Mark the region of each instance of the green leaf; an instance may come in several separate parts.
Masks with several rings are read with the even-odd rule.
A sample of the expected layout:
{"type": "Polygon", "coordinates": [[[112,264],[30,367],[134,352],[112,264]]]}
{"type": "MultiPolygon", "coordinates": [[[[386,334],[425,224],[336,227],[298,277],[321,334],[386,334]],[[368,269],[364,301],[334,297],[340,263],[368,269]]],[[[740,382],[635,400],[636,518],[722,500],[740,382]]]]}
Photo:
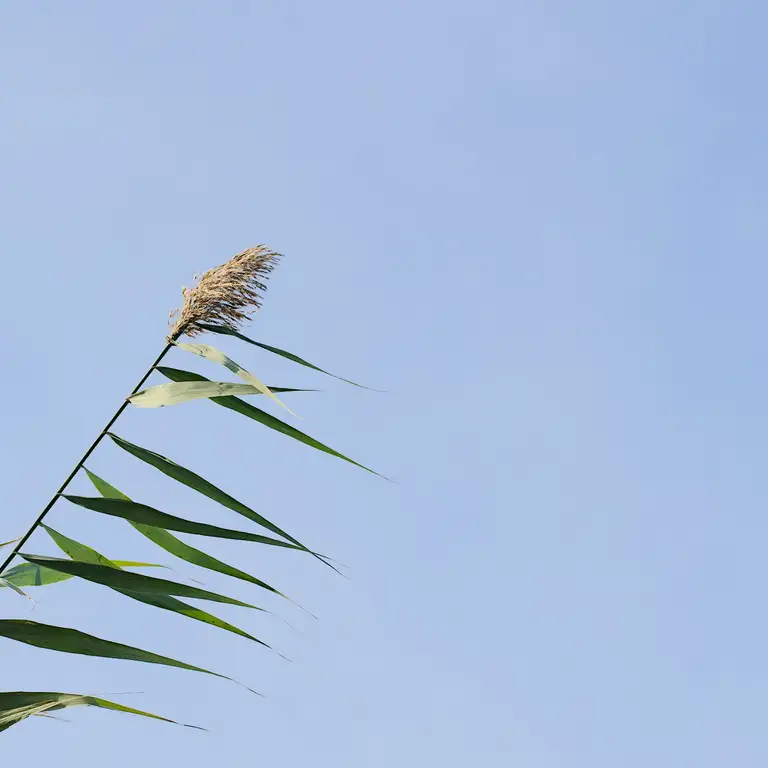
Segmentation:
{"type": "MultiPolygon", "coordinates": [[[[18,587],[44,586],[64,581],[73,578],[71,575],[57,572],[50,569],[27,563],[21,563],[3,574],[2,579],[18,587]]],[[[122,561],[118,560],[113,563],[120,567],[154,567],[163,568],[164,566],[156,564],[131,561],[122,561]]]]}
{"type": "Polygon", "coordinates": [[[267,519],[200,476],[167,458],[163,456],[133,444],[122,438],[112,433],[108,433],[109,437],[121,448],[142,461],[154,467],[166,475],[212,500],[260,525],[273,533],[283,537],[305,550],[311,551],[300,542],[267,519]]]}
{"type": "Polygon", "coordinates": [[[51,692],[0,692],[0,730],[4,730],[32,715],[77,706],[91,706],[140,716],[165,722],[203,730],[197,726],[183,724],[151,713],[125,706],[100,698],[86,695],[51,692]]]}
{"type": "MultiPolygon", "coordinates": [[[[295,439],[309,446],[341,459],[376,475],[384,477],[371,469],[349,458],[262,410],[233,396],[210,396],[212,401],[222,406],[235,411],[259,422],[268,427],[295,439]]],[[[171,380],[178,383],[202,383],[206,382],[213,383],[198,374],[182,370],[158,366],[157,370],[171,380]]]]}
{"type": "MultiPolygon", "coordinates": [[[[59,582],[72,578],[72,574],[64,573],[36,564],[27,562],[16,566],[2,575],[2,579],[7,582],[9,587],[41,586],[59,582]]],[[[165,567],[158,564],[130,561],[110,561],[102,555],[89,547],[66,537],[41,523],[41,526],[61,549],[69,556],[75,559],[120,567],[165,567]]]]}
{"type": "Polygon", "coordinates": [[[19,541],[19,538],[16,538],[16,539],[0,543],[0,548],[2,548],[18,541],[19,541]]]}
{"type": "Polygon", "coordinates": [[[178,342],[174,342],[179,349],[201,357],[215,363],[222,365],[247,383],[272,399],[294,416],[296,415],[259,379],[215,347],[204,344],[193,344],[178,342]]]}
{"type": "Polygon", "coordinates": [[[28,562],[82,578],[117,590],[147,594],[171,595],[205,600],[251,608],[257,608],[242,601],[188,585],[122,570],[108,565],[22,553],[18,555],[28,562]]]}
{"type": "MultiPolygon", "coordinates": [[[[200,621],[250,639],[268,648],[270,646],[231,624],[203,610],[185,603],[168,594],[152,594],[121,589],[114,586],[108,585],[122,594],[135,600],[200,621]]],[[[120,569],[117,563],[112,562],[96,551],[48,527],[43,526],[59,547],[70,557],[74,558],[78,557],[88,563],[120,569]]]]}
{"type": "Polygon", "coordinates": [[[248,343],[261,348],[306,367],[322,373],[360,388],[373,391],[378,391],[355,382],[333,374],[287,351],[253,340],[234,330],[222,326],[218,326],[201,323],[196,323],[196,327],[212,332],[224,335],[228,335],[236,337],[248,343]]]}
{"type": "Polygon", "coordinates": [[[188,604],[170,595],[156,595],[118,590],[123,594],[133,599],[164,610],[170,611],[224,630],[248,639],[271,650],[271,646],[232,624],[197,607],[188,604]]]}
{"type": "Polygon", "coordinates": [[[29,563],[22,563],[12,568],[8,571],[4,573],[2,578],[6,581],[19,587],[42,586],[60,582],[72,578],[70,575],[58,573],[49,569],[33,565],[29,563]]]}
{"type": "Polygon", "coordinates": [[[40,648],[79,655],[135,661],[172,667],[199,672],[236,682],[227,676],[173,659],[134,647],[110,641],[70,628],[48,625],[27,620],[3,619],[0,623],[0,636],[40,648]]]}
{"type": "Polygon", "coordinates": [[[251,385],[209,381],[202,382],[179,383],[156,385],[132,395],[127,398],[132,405],[141,408],[155,408],[175,405],[194,400],[230,395],[249,395],[262,394],[257,388],[251,385]]]}
{"type": "MultiPolygon", "coordinates": [[[[62,534],[41,522],[40,527],[44,529],[49,536],[58,547],[73,560],[78,560],[83,562],[105,566],[111,568],[117,567],[113,562],[92,548],[62,534]]],[[[27,561],[40,567],[44,567],[74,576],[79,575],[65,570],[50,567],[43,564],[29,560],[27,561]]],[[[21,558],[25,556],[20,553],[21,558]]]]}
{"type": "Polygon", "coordinates": [[[191,521],[162,512],[146,505],[122,499],[97,498],[63,495],[64,498],[79,506],[108,515],[119,517],[135,522],[181,532],[213,537],[263,543],[301,551],[296,545],[256,534],[191,521]]]}
{"type": "MultiPolygon", "coordinates": [[[[174,536],[165,529],[128,521],[137,531],[171,554],[194,565],[227,575],[254,584],[289,600],[289,598],[268,584],[257,578],[225,563],[189,545],[174,536]]],[[[130,501],[127,496],[93,473],[84,468],[89,478],[100,493],[107,498],[120,498],[130,501]]],[[[122,441],[133,448],[137,448],[126,441],[122,441]]],[[[110,434],[113,439],[122,440],[110,434]]]]}
{"type": "Polygon", "coordinates": [[[160,564],[137,561],[118,560],[114,560],[113,563],[121,568],[132,567],[136,568],[140,567],[161,568],[167,568],[167,566],[160,564]]]}

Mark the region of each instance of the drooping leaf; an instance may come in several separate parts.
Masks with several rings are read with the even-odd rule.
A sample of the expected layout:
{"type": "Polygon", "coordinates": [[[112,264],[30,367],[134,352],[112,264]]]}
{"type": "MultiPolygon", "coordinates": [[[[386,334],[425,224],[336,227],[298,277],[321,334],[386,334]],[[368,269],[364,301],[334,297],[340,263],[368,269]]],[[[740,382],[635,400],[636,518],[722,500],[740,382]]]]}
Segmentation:
{"type": "Polygon", "coordinates": [[[225,367],[244,381],[272,399],[290,413],[295,415],[264,383],[240,365],[215,347],[204,344],[194,344],[179,342],[175,342],[176,346],[182,350],[196,355],[225,367]]]}
{"type": "Polygon", "coordinates": [[[121,448],[142,461],[154,467],[166,475],[212,500],[260,525],[273,533],[283,537],[305,550],[310,551],[303,544],[261,515],[195,473],[165,457],[136,445],[112,433],[108,433],[110,438],[121,448]]]}
{"type": "Polygon", "coordinates": [[[296,545],[256,534],[191,521],[162,512],[146,505],[122,499],[83,497],[63,494],[64,498],[79,506],[109,515],[123,518],[135,522],[181,532],[205,536],[262,543],[302,551],[296,545]]]}
{"type": "Polygon", "coordinates": [[[12,589],[13,591],[31,601],[33,599],[23,591],[19,586],[8,580],[0,576],[0,587],[6,587],[12,589]]]}
{"type": "Polygon", "coordinates": [[[242,601],[188,585],[118,569],[113,566],[23,553],[18,554],[28,562],[65,573],[121,591],[158,595],[171,595],[205,600],[251,608],[257,608],[242,601]]]}
{"type": "Polygon", "coordinates": [[[224,630],[248,639],[271,650],[271,646],[247,632],[228,622],[204,610],[186,603],[173,596],[166,595],[142,593],[116,590],[133,599],[146,604],[181,615],[224,630]]]}
{"type": "Polygon", "coordinates": [[[49,569],[33,565],[29,563],[22,563],[15,566],[3,574],[3,579],[19,587],[42,586],[60,582],[72,578],[70,575],[58,573],[49,569]]]}
{"type": "MultiPolygon", "coordinates": [[[[3,580],[7,581],[10,587],[41,586],[56,583],[72,578],[73,574],[64,573],[33,563],[27,562],[16,566],[2,575],[3,580]]],[[[40,525],[66,554],[74,559],[123,567],[165,567],[158,564],[133,561],[110,561],[102,555],[89,547],[66,537],[42,523],[40,525]]]]}
{"type": "Polygon", "coordinates": [[[232,678],[164,656],[130,646],[103,639],[74,629],[39,623],[27,620],[9,619],[0,619],[0,636],[40,648],[80,655],[136,661],[184,669],[204,673],[232,681],[232,678]]]}
{"type": "MultiPolygon", "coordinates": [[[[173,535],[165,529],[128,521],[136,530],[162,548],[177,557],[197,566],[221,573],[256,585],[287,599],[290,599],[278,590],[261,580],[221,561],[187,544],[173,535]]],[[[84,468],[89,478],[100,493],[107,498],[120,498],[130,501],[131,499],[101,478],[84,468]]]]}
{"type": "Polygon", "coordinates": [[[197,327],[215,333],[236,337],[248,343],[261,348],[306,367],[363,389],[370,390],[372,389],[350,380],[331,373],[287,351],[253,340],[242,334],[232,329],[203,323],[197,323],[197,327]]]}
{"type": "Polygon", "coordinates": [[[48,710],[54,707],[56,703],[50,700],[41,702],[8,709],[8,710],[0,710],[0,732],[4,731],[10,727],[32,716],[44,714],[48,710]]]}
{"type": "MultiPolygon", "coordinates": [[[[13,567],[2,575],[3,579],[18,587],[44,586],[64,581],[74,577],[70,575],[58,572],[25,562],[13,567]]],[[[118,567],[153,567],[164,568],[162,565],[132,561],[118,561],[113,561],[118,567]]]]}
{"type": "MultiPolygon", "coordinates": [[[[311,447],[341,459],[376,475],[383,477],[382,475],[340,453],[262,410],[236,397],[229,395],[225,396],[209,396],[212,401],[261,423],[270,428],[295,439],[311,447]]],[[[157,370],[175,383],[203,383],[216,384],[198,374],[182,370],[159,366],[157,370]]]]}
{"type": "Polygon", "coordinates": [[[128,397],[129,402],[138,408],[155,408],[180,404],[193,400],[232,395],[249,395],[262,394],[257,388],[251,385],[209,381],[205,382],[178,383],[155,385],[128,397]]]}
{"type": "Polygon", "coordinates": [[[203,730],[197,726],[185,724],[147,712],[122,705],[102,698],[79,694],[73,694],[53,692],[0,692],[0,730],[4,730],[32,715],[77,706],[91,706],[140,716],[182,726],[203,730]],[[20,710],[36,710],[25,713],[20,710]]]}
{"type": "MultiPolygon", "coordinates": [[[[187,604],[168,594],[154,594],[136,591],[125,590],[112,586],[115,591],[140,602],[183,615],[247,638],[270,649],[269,645],[231,624],[201,609],[187,604]]],[[[46,529],[58,546],[71,558],[78,558],[90,564],[109,566],[120,569],[118,564],[110,561],[98,552],[46,526],[46,529]]]]}

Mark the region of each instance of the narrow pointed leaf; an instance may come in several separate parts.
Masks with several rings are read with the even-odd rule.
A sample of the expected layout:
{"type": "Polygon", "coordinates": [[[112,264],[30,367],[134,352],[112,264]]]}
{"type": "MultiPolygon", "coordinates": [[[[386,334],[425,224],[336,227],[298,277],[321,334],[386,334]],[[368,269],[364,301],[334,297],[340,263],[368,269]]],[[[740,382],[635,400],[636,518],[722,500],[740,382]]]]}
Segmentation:
{"type": "MultiPolygon", "coordinates": [[[[46,586],[73,578],[71,575],[62,573],[25,562],[13,567],[2,575],[2,579],[18,587],[46,586]]],[[[165,567],[157,564],[118,560],[113,562],[120,567],[155,567],[162,568],[165,567]]]]}
{"type": "Polygon", "coordinates": [[[209,381],[201,382],[179,383],[156,385],[128,397],[129,402],[138,408],[154,408],[177,405],[193,400],[210,398],[218,396],[263,394],[257,388],[251,385],[209,381]]]}
{"type": "Polygon", "coordinates": [[[19,586],[8,580],[4,578],[0,577],[0,586],[9,588],[21,596],[22,596],[31,601],[33,599],[23,591],[19,586]]]}
{"type": "Polygon", "coordinates": [[[54,707],[56,703],[51,700],[9,709],[4,711],[0,711],[0,732],[4,731],[10,727],[32,716],[39,715],[54,707]]]}
{"type": "Polygon", "coordinates": [[[135,523],[128,521],[140,533],[171,554],[191,564],[253,584],[282,597],[286,597],[283,593],[261,580],[247,573],[217,559],[179,539],[163,528],[135,523]]]}
{"type": "Polygon", "coordinates": [[[182,723],[141,710],[116,703],[99,697],[85,696],[82,704],[96,707],[123,713],[136,715],[145,717],[198,730],[207,730],[198,726],[182,723]]]}
{"type": "Polygon", "coordinates": [[[244,381],[272,399],[294,416],[296,415],[259,379],[215,347],[204,344],[195,344],[175,342],[176,346],[182,350],[196,355],[225,367],[244,381]]]}
{"type": "MultiPolygon", "coordinates": [[[[261,423],[270,428],[295,439],[311,447],[341,459],[376,475],[383,477],[382,475],[340,453],[262,410],[236,397],[229,395],[225,396],[209,396],[212,401],[261,423]]],[[[216,384],[195,373],[166,367],[158,367],[157,370],[171,380],[178,383],[203,383],[207,381],[211,384],[216,384]]]]}
{"type": "Polygon", "coordinates": [[[79,506],[108,515],[119,517],[135,522],[181,532],[205,536],[254,542],[300,550],[296,545],[256,534],[195,522],[164,513],[149,506],[122,499],[80,497],[80,496],[63,495],[64,498],[79,506]]]}
{"type": "Polygon", "coordinates": [[[79,655],[135,661],[184,669],[203,673],[230,680],[227,676],[138,648],[107,640],[70,628],[44,624],[26,620],[16,620],[2,619],[0,623],[0,636],[40,648],[79,655]]]}
{"type": "Polygon", "coordinates": [[[0,548],[2,548],[18,541],[19,541],[19,538],[16,538],[16,539],[0,543],[0,548]]]}
{"type": "Polygon", "coordinates": [[[150,568],[166,568],[166,566],[160,564],[137,561],[118,560],[114,560],[113,563],[118,566],[122,568],[128,567],[143,568],[149,567],[150,568]]]}
{"type": "Polygon", "coordinates": [[[118,569],[113,566],[23,553],[18,554],[28,562],[65,573],[118,590],[146,594],[171,595],[205,600],[251,608],[256,607],[242,601],[188,585],[118,569]]]}
{"type": "MultiPolygon", "coordinates": [[[[47,532],[49,536],[58,547],[73,560],[77,560],[86,563],[96,564],[112,568],[116,567],[114,563],[100,553],[90,547],[62,534],[41,522],[40,526],[47,532]]],[[[27,561],[40,567],[44,567],[64,573],[68,573],[72,576],[78,575],[69,571],[53,568],[46,564],[28,560],[27,561]]]]}
{"type": "Polygon", "coordinates": [[[147,712],[129,707],[104,699],[87,695],[50,692],[0,692],[0,718],[4,722],[0,726],[0,730],[9,727],[31,715],[47,711],[54,711],[76,706],[91,706],[136,715],[169,723],[202,730],[198,727],[184,724],[147,712]],[[18,711],[28,709],[38,710],[18,717],[18,711]]]}
{"type": "MultiPolygon", "coordinates": [[[[231,624],[203,610],[185,603],[169,594],[153,594],[142,592],[125,590],[112,586],[114,590],[137,601],[179,614],[217,627],[252,640],[268,648],[270,646],[231,624]]],[[[110,566],[119,570],[118,564],[109,560],[99,553],[87,546],[47,527],[45,528],[54,541],[69,557],[78,558],[92,564],[110,566]]]]}
{"type": "MultiPolygon", "coordinates": [[[[165,529],[128,521],[137,531],[171,554],[194,565],[227,575],[256,585],[287,599],[285,595],[265,582],[251,575],[225,563],[187,544],[173,535],[165,529]]],[[[87,475],[99,492],[106,498],[119,498],[130,501],[130,498],[104,480],[85,468],[87,475]]]]}
{"type": "Polygon", "coordinates": [[[19,587],[42,586],[60,582],[72,578],[70,575],[60,573],[28,563],[21,563],[4,573],[2,577],[7,582],[19,587]]]}
{"type": "MultiPolygon", "coordinates": [[[[178,381],[210,381],[204,377],[184,370],[171,367],[162,367],[163,370],[175,373],[179,376],[178,381]],[[183,377],[188,375],[191,377],[198,377],[187,379],[183,377]]],[[[269,385],[269,389],[274,393],[318,392],[321,392],[322,390],[307,388],[294,388],[269,385]]],[[[162,370],[159,365],[156,370],[162,370]]],[[[172,378],[170,375],[166,377],[172,378]]]]}
{"type": "Polygon", "coordinates": [[[117,568],[132,567],[151,567],[166,568],[162,565],[137,561],[127,561],[111,560],[95,550],[59,532],[40,522],[41,527],[46,531],[57,546],[73,560],[79,560],[84,562],[104,565],[117,568]]]}
{"type": "Polygon", "coordinates": [[[261,348],[306,367],[363,389],[371,390],[371,388],[331,373],[287,351],[253,340],[242,334],[234,330],[222,326],[218,326],[201,323],[196,323],[197,327],[212,332],[224,335],[228,335],[236,337],[248,343],[261,348]]]}
{"type": "Polygon", "coordinates": [[[251,640],[269,649],[271,646],[232,624],[204,610],[186,603],[172,596],[168,595],[141,593],[124,590],[116,590],[130,598],[161,609],[166,610],[221,629],[251,640]]]}
{"type": "Polygon", "coordinates": [[[163,456],[133,444],[114,434],[108,433],[110,438],[121,448],[142,461],[154,467],[166,475],[188,487],[195,490],[214,501],[260,525],[273,533],[283,537],[305,550],[309,551],[303,544],[267,519],[200,476],[163,456]]]}

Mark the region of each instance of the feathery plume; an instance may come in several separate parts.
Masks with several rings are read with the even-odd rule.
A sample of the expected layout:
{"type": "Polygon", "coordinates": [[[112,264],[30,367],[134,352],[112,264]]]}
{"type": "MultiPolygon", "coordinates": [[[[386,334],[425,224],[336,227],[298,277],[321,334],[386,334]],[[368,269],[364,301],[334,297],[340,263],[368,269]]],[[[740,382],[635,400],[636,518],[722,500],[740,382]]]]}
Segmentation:
{"type": "Polygon", "coordinates": [[[265,281],[282,256],[263,244],[244,251],[232,257],[229,261],[202,274],[194,287],[182,287],[183,307],[171,313],[171,319],[176,318],[168,339],[175,339],[183,334],[194,336],[203,332],[197,323],[209,323],[235,330],[255,312],[260,308],[263,294],[267,288],[265,281]]]}

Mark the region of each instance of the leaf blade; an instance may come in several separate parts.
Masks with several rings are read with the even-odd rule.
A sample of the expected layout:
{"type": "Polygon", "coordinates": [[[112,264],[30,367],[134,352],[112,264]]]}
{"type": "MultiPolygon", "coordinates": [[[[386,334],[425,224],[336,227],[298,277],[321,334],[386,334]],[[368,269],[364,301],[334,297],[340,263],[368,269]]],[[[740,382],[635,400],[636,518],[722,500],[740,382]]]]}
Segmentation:
{"type": "Polygon", "coordinates": [[[207,399],[218,396],[262,394],[257,388],[251,385],[222,382],[213,382],[209,380],[207,383],[201,382],[178,383],[155,385],[131,395],[127,399],[134,407],[145,408],[156,408],[177,405],[199,399],[207,399]]]}
{"type": "MultiPolygon", "coordinates": [[[[272,647],[237,627],[201,609],[183,602],[169,594],[155,594],[143,593],[111,587],[116,591],[134,600],[185,616],[192,619],[217,627],[252,640],[270,649],[272,647]]],[[[119,565],[107,559],[94,550],[64,535],[44,526],[46,530],[57,545],[70,557],[75,558],[78,554],[88,559],[85,561],[98,565],[108,565],[114,568],[119,565]]]]}
{"type": "MultiPolygon", "coordinates": [[[[129,520],[128,522],[139,532],[158,546],[176,557],[199,567],[224,574],[253,584],[273,593],[290,600],[286,595],[260,579],[219,560],[179,539],[163,528],[136,523],[129,520]]],[[[120,498],[130,501],[131,499],[104,480],[84,467],[89,478],[100,493],[107,498],[120,498]]]]}
{"type": "Polygon", "coordinates": [[[253,340],[246,336],[234,330],[221,326],[216,326],[211,324],[197,323],[197,327],[215,333],[232,336],[277,355],[308,368],[319,372],[345,382],[359,388],[371,391],[378,391],[371,388],[342,377],[331,373],[288,351],[253,340]]]}
{"type": "MultiPolygon", "coordinates": [[[[266,412],[234,396],[229,395],[209,397],[211,401],[248,417],[272,429],[295,439],[309,446],[350,463],[380,477],[384,476],[335,450],[266,412]]],[[[188,383],[209,381],[199,374],[158,365],[157,370],[175,383],[190,382],[188,383]]]]}
{"type": "Polygon", "coordinates": [[[258,390],[273,400],[294,416],[297,415],[289,408],[259,379],[235,361],[213,346],[205,344],[193,344],[175,341],[175,345],[182,350],[221,365],[258,390]]]}
{"type": "Polygon", "coordinates": [[[186,533],[211,537],[263,543],[290,549],[301,550],[296,545],[256,534],[196,522],[177,517],[136,502],[120,499],[81,497],[63,494],[62,497],[77,505],[90,510],[148,525],[186,533]]]}
{"type": "Polygon", "coordinates": [[[24,592],[19,586],[8,580],[0,576],[0,586],[9,588],[18,594],[33,602],[31,597],[24,592]]]}
{"type": "Polygon", "coordinates": [[[107,640],[70,628],[44,624],[28,620],[10,619],[0,619],[0,636],[36,647],[70,654],[135,661],[178,668],[207,674],[229,680],[227,676],[168,657],[131,646],[107,640]]]}
{"type": "Polygon", "coordinates": [[[272,522],[197,474],[174,462],[166,457],[134,444],[112,433],[107,433],[113,442],[125,451],[142,461],[157,469],[165,475],[198,492],[210,499],[260,525],[270,531],[290,541],[305,550],[310,551],[307,547],[272,522]]]}
{"type": "Polygon", "coordinates": [[[28,562],[75,576],[119,591],[155,595],[166,595],[198,599],[250,608],[258,609],[254,606],[239,600],[193,586],[122,570],[110,565],[99,564],[77,560],[64,559],[19,552],[19,556],[28,562]]]}
{"type": "Polygon", "coordinates": [[[108,700],[87,695],[53,692],[0,692],[0,717],[4,716],[13,721],[4,723],[0,730],[8,727],[40,711],[53,711],[76,706],[90,706],[137,715],[160,721],[197,729],[204,730],[196,726],[189,725],[134,708],[124,706],[108,700]],[[28,709],[39,710],[20,717],[14,718],[13,712],[28,709]]]}
{"type": "Polygon", "coordinates": [[[59,573],[27,563],[21,563],[3,574],[2,578],[10,582],[19,587],[43,586],[67,580],[73,577],[68,575],[59,573]]]}

